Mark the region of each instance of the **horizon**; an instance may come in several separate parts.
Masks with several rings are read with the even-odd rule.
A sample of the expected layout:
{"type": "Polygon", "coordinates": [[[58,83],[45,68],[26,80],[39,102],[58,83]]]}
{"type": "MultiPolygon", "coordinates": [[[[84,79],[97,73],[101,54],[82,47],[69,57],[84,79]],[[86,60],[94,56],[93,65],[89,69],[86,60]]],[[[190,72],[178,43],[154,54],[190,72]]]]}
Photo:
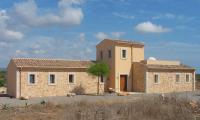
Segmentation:
{"type": "Polygon", "coordinates": [[[17,0],[13,2],[13,0],[2,0],[0,4],[0,52],[2,53],[0,56],[0,68],[6,68],[11,58],[51,58],[56,59],[95,60],[96,54],[95,45],[105,38],[115,39],[130,40],[145,43],[145,58],[154,57],[159,60],[174,60],[190,66],[195,67],[197,72],[200,73],[200,56],[197,55],[200,53],[200,34],[199,30],[200,26],[200,15],[196,12],[199,11],[200,0],[189,1],[185,0],[181,1],[165,0],[142,0],[144,1],[136,0],[58,0],[48,0],[48,3],[40,0],[17,0]]]}

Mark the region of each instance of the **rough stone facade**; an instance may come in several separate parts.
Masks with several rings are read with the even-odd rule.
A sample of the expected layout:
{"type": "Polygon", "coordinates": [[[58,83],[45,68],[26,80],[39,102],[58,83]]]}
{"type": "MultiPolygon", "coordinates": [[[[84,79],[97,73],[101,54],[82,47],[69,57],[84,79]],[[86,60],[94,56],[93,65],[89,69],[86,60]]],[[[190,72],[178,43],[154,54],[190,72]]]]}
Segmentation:
{"type": "Polygon", "coordinates": [[[145,92],[146,76],[145,78],[146,73],[146,69],[145,65],[140,63],[141,62],[137,62],[133,63],[133,91],[138,92],[145,92]]]}
{"type": "MultiPolygon", "coordinates": [[[[85,94],[90,94],[97,93],[97,84],[98,80],[97,77],[92,76],[88,74],[85,70],[78,69],[62,70],[38,70],[31,69],[27,70],[23,70],[19,73],[19,77],[20,85],[18,85],[19,88],[18,94],[19,95],[14,97],[35,97],[54,96],[64,96],[68,94],[69,93],[73,92],[73,90],[81,85],[85,92],[85,94]],[[32,85],[30,85],[28,81],[28,77],[29,73],[35,74],[36,76],[36,84],[32,85]],[[55,74],[56,78],[56,83],[57,84],[53,85],[48,84],[48,78],[50,73],[53,74],[55,74]],[[75,75],[75,83],[69,83],[68,80],[68,74],[71,73],[75,75]]],[[[103,93],[104,91],[104,83],[101,83],[100,86],[100,93],[103,93]]]]}
{"type": "Polygon", "coordinates": [[[152,71],[148,71],[147,74],[147,87],[146,85],[147,91],[145,92],[150,93],[165,93],[172,92],[189,91],[193,91],[194,89],[194,72],[188,71],[169,71],[156,70],[152,71]],[[159,77],[159,82],[157,83],[154,82],[154,76],[156,73],[159,77]],[[190,81],[188,82],[186,82],[186,74],[189,74],[190,76],[190,81]],[[176,75],[179,74],[180,76],[180,82],[176,82],[176,75]]]}
{"type": "MultiPolygon", "coordinates": [[[[100,92],[102,93],[112,87],[116,92],[135,92],[158,93],[176,92],[183,91],[190,91],[195,90],[195,69],[186,65],[181,64],[179,61],[168,61],[158,60],[154,59],[144,60],[144,44],[132,41],[115,40],[105,39],[99,43],[96,47],[96,61],[103,61],[109,65],[110,71],[109,75],[100,86],[100,92]],[[180,82],[178,83],[175,82],[176,74],[180,74],[180,82]],[[159,77],[159,82],[155,83],[154,79],[156,73],[159,77]],[[190,82],[185,82],[186,74],[189,74],[190,78],[190,82]]],[[[45,59],[35,59],[17,58],[11,60],[8,66],[8,79],[7,83],[8,87],[8,94],[12,96],[19,97],[23,96],[26,97],[32,97],[55,96],[61,96],[66,95],[71,92],[77,87],[81,85],[85,89],[85,93],[97,93],[97,84],[98,78],[90,75],[85,70],[91,65],[95,63],[95,61],[77,61],[45,59]],[[29,73],[36,73],[36,85],[28,85],[28,77],[29,73]],[[49,72],[55,74],[56,78],[56,85],[48,85],[49,72]],[[75,84],[69,84],[68,79],[68,73],[72,73],[75,74],[75,84]]]]}

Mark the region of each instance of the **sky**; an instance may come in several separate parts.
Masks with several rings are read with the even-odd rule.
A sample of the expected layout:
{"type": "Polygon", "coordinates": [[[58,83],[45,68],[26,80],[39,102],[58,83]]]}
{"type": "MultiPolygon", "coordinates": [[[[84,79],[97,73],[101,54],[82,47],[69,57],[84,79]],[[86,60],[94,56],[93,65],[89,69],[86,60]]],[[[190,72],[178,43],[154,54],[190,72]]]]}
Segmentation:
{"type": "Polygon", "coordinates": [[[105,38],[128,40],[142,42],[145,44],[145,58],[154,57],[159,60],[178,60],[185,64],[192,66],[198,69],[200,68],[200,19],[200,0],[1,0],[0,5],[0,67],[6,67],[10,59],[15,57],[44,58],[48,58],[84,60],[95,60],[95,45],[105,38]]]}

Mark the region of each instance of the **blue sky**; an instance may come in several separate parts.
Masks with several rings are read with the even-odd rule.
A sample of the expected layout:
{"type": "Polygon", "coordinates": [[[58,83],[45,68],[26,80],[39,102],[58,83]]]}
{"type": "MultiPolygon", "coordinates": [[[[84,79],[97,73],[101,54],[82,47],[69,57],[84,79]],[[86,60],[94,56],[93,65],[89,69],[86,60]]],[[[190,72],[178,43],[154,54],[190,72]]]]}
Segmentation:
{"type": "Polygon", "coordinates": [[[95,45],[104,38],[122,39],[133,40],[145,43],[145,58],[154,57],[158,59],[179,60],[183,63],[198,68],[200,65],[200,48],[200,14],[197,12],[200,11],[200,0],[14,0],[1,0],[0,5],[0,67],[6,67],[9,61],[13,57],[27,57],[50,58],[75,59],[95,59],[95,45]]]}

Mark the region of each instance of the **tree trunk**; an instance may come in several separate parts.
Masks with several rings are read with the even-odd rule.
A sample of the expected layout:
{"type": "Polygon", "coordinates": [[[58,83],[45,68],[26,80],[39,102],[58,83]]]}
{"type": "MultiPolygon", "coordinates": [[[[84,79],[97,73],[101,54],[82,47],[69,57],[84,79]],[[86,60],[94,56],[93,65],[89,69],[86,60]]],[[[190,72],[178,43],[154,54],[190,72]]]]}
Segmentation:
{"type": "Polygon", "coordinates": [[[98,83],[97,88],[97,93],[99,96],[100,91],[99,90],[100,81],[99,80],[100,77],[98,75],[98,81],[97,85],[98,83]]]}

